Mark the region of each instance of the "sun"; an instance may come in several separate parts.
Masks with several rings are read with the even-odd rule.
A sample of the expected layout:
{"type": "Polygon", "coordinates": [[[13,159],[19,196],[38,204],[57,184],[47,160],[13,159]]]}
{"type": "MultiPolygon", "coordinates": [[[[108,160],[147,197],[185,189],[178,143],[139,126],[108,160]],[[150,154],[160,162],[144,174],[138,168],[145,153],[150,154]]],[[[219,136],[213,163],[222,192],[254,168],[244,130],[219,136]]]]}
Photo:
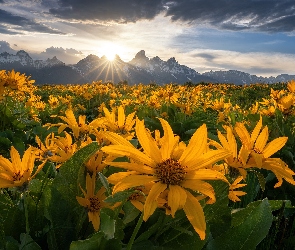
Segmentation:
{"type": "Polygon", "coordinates": [[[116,55],[122,56],[125,52],[126,49],[123,47],[117,44],[111,43],[106,43],[106,44],[102,46],[98,49],[97,49],[101,55],[106,57],[110,62],[115,60],[116,55]]]}
{"type": "Polygon", "coordinates": [[[116,53],[112,51],[108,50],[110,51],[106,51],[104,54],[106,57],[108,61],[113,61],[115,59],[116,53]]]}

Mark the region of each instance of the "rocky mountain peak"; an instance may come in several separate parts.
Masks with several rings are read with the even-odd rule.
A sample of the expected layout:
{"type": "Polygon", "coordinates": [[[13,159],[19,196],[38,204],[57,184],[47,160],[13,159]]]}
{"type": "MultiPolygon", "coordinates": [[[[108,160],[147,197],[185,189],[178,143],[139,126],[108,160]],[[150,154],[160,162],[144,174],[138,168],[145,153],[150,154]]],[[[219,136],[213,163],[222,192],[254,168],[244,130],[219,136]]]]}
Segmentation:
{"type": "Polygon", "coordinates": [[[140,51],[135,55],[135,59],[148,59],[148,57],[146,57],[145,52],[146,51],[142,50],[140,51]]]}
{"type": "Polygon", "coordinates": [[[21,50],[17,52],[16,55],[17,56],[22,57],[26,57],[32,59],[26,51],[22,50],[21,50]]]}

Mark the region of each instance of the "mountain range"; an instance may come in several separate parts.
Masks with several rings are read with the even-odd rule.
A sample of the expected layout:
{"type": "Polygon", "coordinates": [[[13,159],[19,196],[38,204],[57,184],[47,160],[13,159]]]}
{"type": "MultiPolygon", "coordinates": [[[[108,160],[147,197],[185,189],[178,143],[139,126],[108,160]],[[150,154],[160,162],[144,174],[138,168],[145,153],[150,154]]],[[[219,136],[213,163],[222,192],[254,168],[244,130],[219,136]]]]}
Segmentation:
{"type": "Polygon", "coordinates": [[[109,81],[116,83],[126,81],[131,85],[141,83],[146,84],[155,83],[159,84],[174,83],[183,84],[187,82],[197,83],[201,82],[224,83],[244,84],[257,83],[265,83],[286,82],[295,79],[295,75],[282,74],[275,77],[266,77],[258,76],[235,70],[221,71],[210,71],[201,74],[190,68],[184,65],[180,65],[173,56],[165,62],[157,56],[150,59],[145,54],[144,50],[139,51],[131,61],[125,63],[117,54],[113,61],[109,61],[105,56],[99,57],[95,55],[89,55],[85,58],[81,60],[76,64],[67,65],[61,61],[55,56],[51,59],[43,60],[33,60],[28,53],[23,50],[19,50],[15,55],[4,52],[0,54],[0,69],[11,70],[13,69],[27,75],[31,75],[31,78],[35,80],[37,84],[69,84],[84,83],[102,80],[104,82],[109,81]]]}

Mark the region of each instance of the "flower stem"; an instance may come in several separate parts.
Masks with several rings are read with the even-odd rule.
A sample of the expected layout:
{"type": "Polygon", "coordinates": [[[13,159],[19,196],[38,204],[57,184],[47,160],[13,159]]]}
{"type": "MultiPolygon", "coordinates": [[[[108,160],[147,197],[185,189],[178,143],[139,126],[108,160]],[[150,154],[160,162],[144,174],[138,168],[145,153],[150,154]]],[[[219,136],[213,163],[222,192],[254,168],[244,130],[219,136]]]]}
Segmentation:
{"type": "Polygon", "coordinates": [[[25,211],[26,227],[26,234],[29,234],[30,230],[29,225],[29,221],[28,208],[27,193],[26,191],[24,194],[24,207],[25,211]]]}
{"type": "Polygon", "coordinates": [[[127,245],[127,246],[126,250],[131,250],[133,244],[136,236],[140,228],[143,221],[143,211],[137,223],[135,228],[129,241],[127,245]]]}

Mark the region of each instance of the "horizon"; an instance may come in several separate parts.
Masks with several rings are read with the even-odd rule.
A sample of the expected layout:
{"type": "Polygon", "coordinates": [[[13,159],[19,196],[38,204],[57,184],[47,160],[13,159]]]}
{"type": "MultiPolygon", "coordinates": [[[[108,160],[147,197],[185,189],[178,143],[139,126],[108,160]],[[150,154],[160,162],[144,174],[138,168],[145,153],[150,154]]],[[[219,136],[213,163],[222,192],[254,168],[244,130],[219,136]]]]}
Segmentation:
{"type": "Polygon", "coordinates": [[[44,60],[55,56],[66,64],[74,64],[91,54],[101,57],[104,55],[110,58],[116,54],[125,62],[131,61],[138,51],[144,50],[148,59],[158,56],[165,61],[174,56],[179,64],[189,67],[199,72],[236,70],[259,76],[268,77],[283,74],[295,75],[295,3],[291,0],[287,0],[283,2],[250,0],[241,2],[230,0],[222,0],[217,2],[212,0],[165,1],[161,0],[152,1],[142,1],[130,0],[126,2],[121,0],[103,1],[90,1],[74,0],[70,2],[65,0],[32,1],[0,0],[0,53],[5,51],[14,55],[19,50],[25,50],[32,58],[44,60]]]}

